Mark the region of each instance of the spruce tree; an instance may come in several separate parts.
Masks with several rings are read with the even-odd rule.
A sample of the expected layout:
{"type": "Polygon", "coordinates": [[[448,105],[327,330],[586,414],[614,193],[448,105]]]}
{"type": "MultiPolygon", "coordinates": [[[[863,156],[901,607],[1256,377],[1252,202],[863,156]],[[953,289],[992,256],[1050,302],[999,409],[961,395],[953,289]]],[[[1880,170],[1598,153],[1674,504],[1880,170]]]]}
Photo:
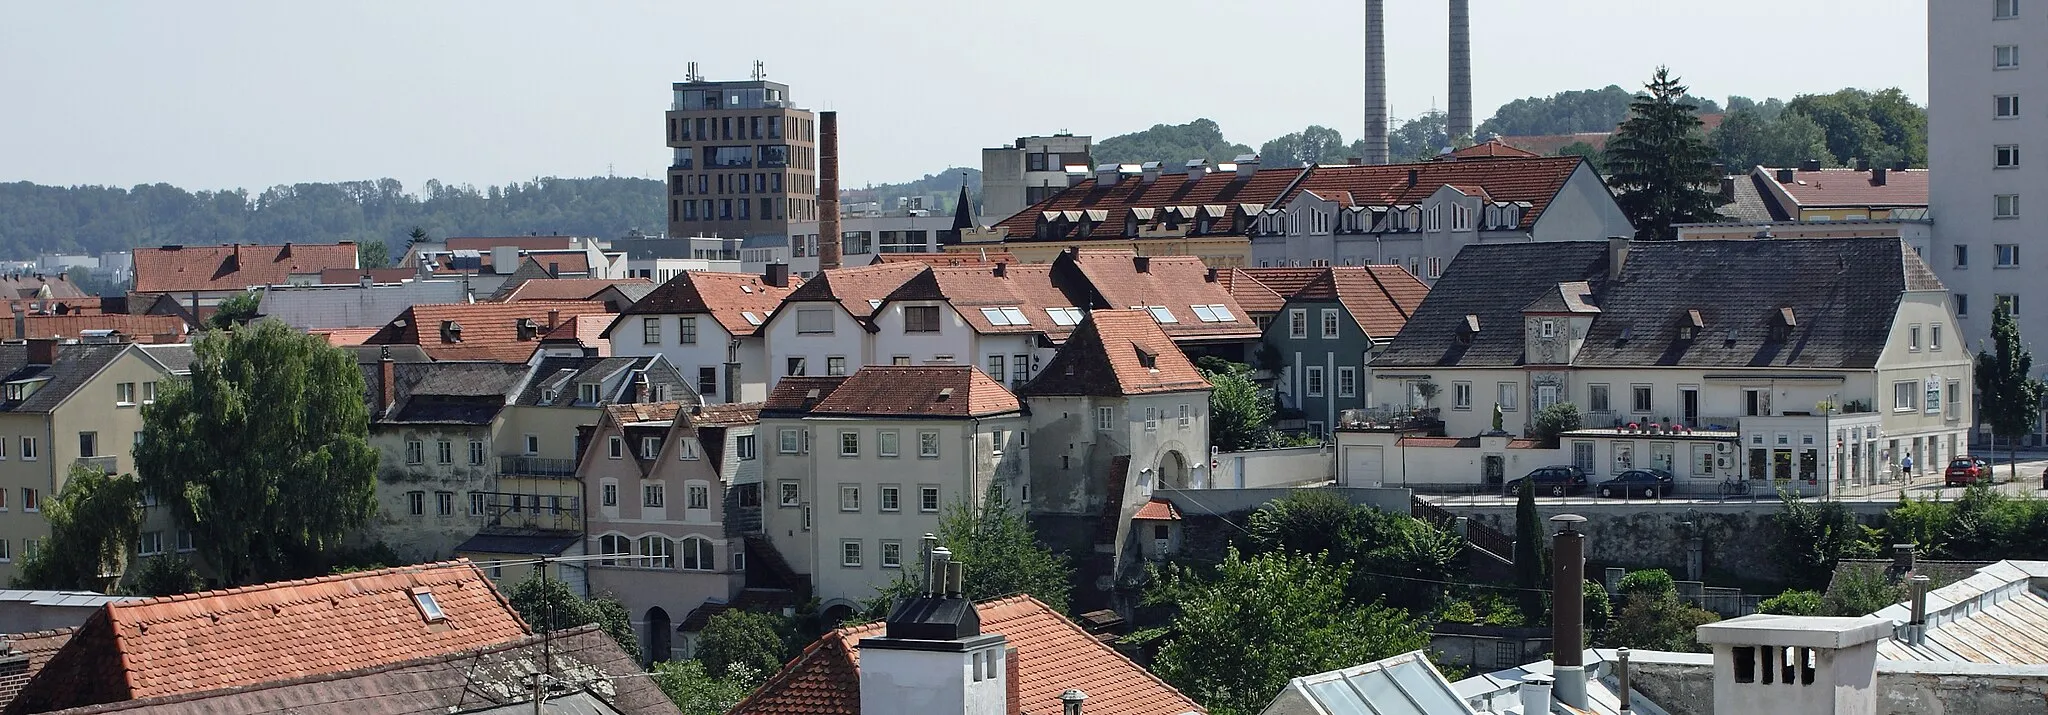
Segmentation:
{"type": "Polygon", "coordinates": [[[1716,208],[1723,203],[1718,192],[1720,177],[1712,164],[1717,153],[1704,137],[1699,119],[1693,114],[1697,106],[1684,97],[1688,88],[1669,75],[1668,68],[1660,67],[1646,87],[1648,95],[1640,95],[1631,103],[1629,117],[1606,144],[1605,164],[1611,172],[1610,184],[1617,192],[1616,202],[1637,229],[1636,238],[1644,240],[1676,240],[1675,224],[1722,220],[1716,208]]]}
{"type": "Polygon", "coordinates": [[[1994,310],[1991,332],[1992,350],[1978,353],[1975,374],[1980,403],[1978,412],[1989,425],[1994,437],[2006,439],[2013,480],[2018,478],[2015,453],[2017,440],[2031,430],[2040,407],[2044,385],[2031,374],[2033,358],[2030,351],[2024,347],[2017,322],[2001,303],[1994,310]]]}
{"type": "Polygon", "coordinates": [[[1534,480],[1526,478],[1520,481],[1516,513],[1514,552],[1513,556],[1517,590],[1517,601],[1526,623],[1534,625],[1540,622],[1544,613],[1544,598],[1543,585],[1545,573],[1541,555],[1542,524],[1534,499],[1534,480]]]}

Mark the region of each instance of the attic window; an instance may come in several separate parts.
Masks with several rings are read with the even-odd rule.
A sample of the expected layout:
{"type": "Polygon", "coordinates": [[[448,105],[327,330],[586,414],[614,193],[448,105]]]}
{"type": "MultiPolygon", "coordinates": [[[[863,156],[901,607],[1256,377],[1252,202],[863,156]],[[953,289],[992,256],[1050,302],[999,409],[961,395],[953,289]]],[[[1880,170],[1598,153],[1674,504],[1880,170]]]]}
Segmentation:
{"type": "Polygon", "coordinates": [[[462,327],[458,321],[452,320],[443,320],[441,327],[441,338],[443,342],[449,342],[458,343],[462,341],[461,335],[462,327]]]}
{"type": "Polygon", "coordinates": [[[751,311],[743,311],[741,314],[744,320],[751,325],[757,326],[761,325],[761,318],[751,311]]]}
{"type": "Polygon", "coordinates": [[[555,401],[557,397],[557,391],[551,388],[543,388],[540,394],[540,400],[544,403],[551,403],[555,401]]]}
{"type": "Polygon", "coordinates": [[[583,383],[578,385],[578,402],[589,404],[596,404],[599,400],[599,395],[600,385],[593,383],[583,383]]]}
{"type": "Polygon", "coordinates": [[[1082,312],[1079,308],[1069,307],[1060,307],[1056,308],[1045,308],[1046,312],[1056,326],[1073,326],[1078,324],[1084,317],[1082,312]]]}
{"type": "Polygon", "coordinates": [[[1458,326],[1456,338],[1458,345],[1470,345],[1480,328],[1479,317],[1475,314],[1467,314],[1458,326]]]}
{"type": "Polygon", "coordinates": [[[425,622],[432,623],[447,621],[447,617],[430,590],[423,587],[412,589],[412,597],[415,604],[420,611],[425,622]]]}
{"type": "Polygon", "coordinates": [[[753,290],[752,286],[744,284],[739,285],[744,293],[751,294],[753,290]]]}
{"type": "Polygon", "coordinates": [[[1166,324],[1177,323],[1178,321],[1168,308],[1164,306],[1138,306],[1140,308],[1148,311],[1158,324],[1166,324]]]}
{"type": "Polygon", "coordinates": [[[1001,326],[1030,326],[1030,321],[1018,307],[1001,307],[999,308],[980,308],[981,313],[992,325],[1001,326]]]}
{"type": "Polygon", "coordinates": [[[1235,317],[1226,306],[1217,304],[1197,305],[1191,306],[1197,317],[1203,322],[1235,322],[1235,317]]]}
{"type": "Polygon", "coordinates": [[[1788,340],[1792,332],[1797,326],[1797,321],[1793,309],[1788,306],[1780,309],[1770,328],[1770,341],[1775,342],[1782,342],[1788,340]]]}
{"type": "Polygon", "coordinates": [[[953,394],[954,390],[950,387],[946,387],[941,389],[938,394],[937,400],[942,402],[948,400],[953,394]]]}
{"type": "Polygon", "coordinates": [[[1136,355],[1141,366],[1150,370],[1156,370],[1157,356],[1142,349],[1136,349],[1136,355]]]}
{"type": "Polygon", "coordinates": [[[1679,336],[1681,340],[1693,340],[1704,327],[1703,317],[1697,309],[1688,310],[1685,320],[1680,327],[1679,336]]]}
{"type": "Polygon", "coordinates": [[[867,301],[872,311],[873,310],[878,309],[881,305],[883,301],[879,299],[870,299],[867,301]]]}

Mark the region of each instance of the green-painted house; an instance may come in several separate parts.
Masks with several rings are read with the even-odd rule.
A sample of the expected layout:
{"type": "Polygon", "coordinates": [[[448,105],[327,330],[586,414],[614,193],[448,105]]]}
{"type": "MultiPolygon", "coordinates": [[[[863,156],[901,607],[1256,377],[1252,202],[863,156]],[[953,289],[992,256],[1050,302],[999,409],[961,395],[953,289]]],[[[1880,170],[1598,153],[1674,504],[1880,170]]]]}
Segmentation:
{"type": "Polygon", "coordinates": [[[1374,407],[1383,402],[1399,402],[1399,395],[1375,401],[1365,368],[1374,350],[1394,337],[1430,289],[1400,265],[1317,267],[1318,274],[1292,291],[1262,335],[1268,357],[1277,359],[1275,387],[1283,409],[1298,410],[1304,428],[1311,434],[1326,435],[1343,410],[1374,407]]]}

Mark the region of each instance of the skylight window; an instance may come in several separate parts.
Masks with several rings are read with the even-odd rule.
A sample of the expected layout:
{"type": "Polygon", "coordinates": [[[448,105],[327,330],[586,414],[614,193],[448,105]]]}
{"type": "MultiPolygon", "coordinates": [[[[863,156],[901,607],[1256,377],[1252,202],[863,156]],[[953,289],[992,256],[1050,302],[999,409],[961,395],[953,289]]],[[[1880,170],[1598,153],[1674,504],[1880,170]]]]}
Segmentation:
{"type": "Polygon", "coordinates": [[[1142,306],[1141,308],[1149,312],[1156,322],[1162,324],[1178,323],[1178,320],[1166,306],[1142,306]]]}
{"type": "Polygon", "coordinates": [[[1212,304],[1208,305],[1196,305],[1190,306],[1201,322],[1234,322],[1234,315],[1223,305],[1212,304]]]}
{"type": "Polygon", "coordinates": [[[742,316],[749,324],[758,326],[762,323],[761,318],[751,311],[743,311],[742,316]]]}
{"type": "Polygon", "coordinates": [[[753,288],[749,285],[742,284],[740,287],[744,293],[750,294],[753,292],[753,288]]]}
{"type": "Polygon", "coordinates": [[[414,602],[421,612],[424,619],[429,623],[445,621],[447,617],[430,591],[424,588],[414,589],[412,594],[414,602]]]}
{"type": "Polygon", "coordinates": [[[1056,326],[1075,326],[1083,319],[1083,313],[1079,308],[1069,307],[1061,307],[1057,308],[1045,308],[1046,312],[1056,326]]]}
{"type": "Polygon", "coordinates": [[[1030,325],[1030,321],[1018,307],[1005,307],[1001,309],[1004,316],[1009,319],[1011,325],[1030,325]]]}
{"type": "Polygon", "coordinates": [[[999,308],[980,308],[982,315],[993,325],[998,326],[1029,326],[1030,322],[1020,309],[1015,307],[1003,307],[999,308]]]}

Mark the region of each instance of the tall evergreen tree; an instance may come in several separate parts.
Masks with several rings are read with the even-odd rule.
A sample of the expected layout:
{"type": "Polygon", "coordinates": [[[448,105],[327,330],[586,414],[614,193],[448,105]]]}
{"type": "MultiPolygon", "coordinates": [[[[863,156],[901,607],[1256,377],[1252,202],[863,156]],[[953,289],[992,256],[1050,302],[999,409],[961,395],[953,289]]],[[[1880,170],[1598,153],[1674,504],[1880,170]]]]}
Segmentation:
{"type": "Polygon", "coordinates": [[[2032,376],[2032,354],[2023,344],[2017,322],[2001,303],[1994,310],[1991,332],[1992,350],[1978,353],[1975,373],[1980,415],[1989,424],[1994,438],[2006,439],[2013,480],[2018,478],[2015,453],[2018,439],[2030,432],[2039,412],[2044,389],[2043,383],[2032,376]]]}
{"type": "Polygon", "coordinates": [[[1606,145],[1606,166],[1610,172],[1610,183],[1619,193],[1615,200],[1636,228],[1638,240],[1675,240],[1674,224],[1720,220],[1719,174],[1712,168],[1716,153],[1701,133],[1701,121],[1693,114],[1697,106],[1684,98],[1687,88],[1660,66],[1646,87],[1648,95],[1639,95],[1630,106],[1630,114],[1606,145]]]}
{"type": "Polygon", "coordinates": [[[1534,500],[1534,479],[1523,479],[1520,484],[1516,512],[1514,552],[1513,556],[1517,590],[1517,602],[1526,622],[1536,624],[1544,612],[1544,599],[1543,584],[1545,573],[1541,555],[1542,525],[1534,500]]]}

